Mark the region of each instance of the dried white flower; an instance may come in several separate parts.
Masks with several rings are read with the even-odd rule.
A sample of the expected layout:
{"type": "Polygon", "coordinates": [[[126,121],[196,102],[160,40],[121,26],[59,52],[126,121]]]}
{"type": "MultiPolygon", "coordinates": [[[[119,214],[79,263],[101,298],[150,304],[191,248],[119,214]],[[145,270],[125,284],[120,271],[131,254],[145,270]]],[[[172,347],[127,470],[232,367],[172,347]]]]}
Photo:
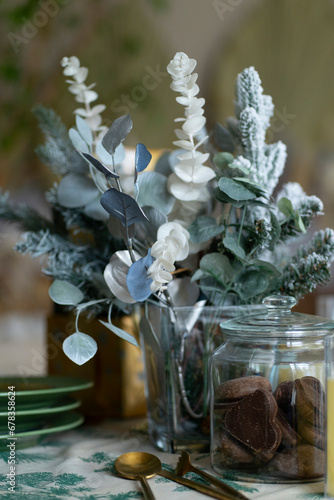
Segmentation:
{"type": "Polygon", "coordinates": [[[64,57],[60,63],[64,67],[63,74],[73,78],[70,80],[65,80],[70,84],[69,89],[70,92],[75,95],[75,101],[85,104],[85,108],[78,108],[73,112],[84,118],[89,125],[92,131],[95,135],[102,132],[104,133],[107,129],[106,127],[101,125],[102,121],[101,113],[106,109],[106,106],[102,104],[91,107],[90,104],[98,98],[98,95],[96,91],[91,89],[96,85],[92,84],[88,86],[84,83],[88,75],[88,69],[80,66],[80,60],[74,56],[69,57],[64,57]]]}
{"type": "Polygon", "coordinates": [[[155,260],[148,270],[148,276],[153,280],[150,287],[153,292],[158,292],[160,293],[166,289],[168,284],[172,279],[172,273],[175,269],[174,263],[177,261],[182,261],[188,256],[189,250],[189,232],[181,226],[178,222],[168,222],[159,227],[157,236],[157,240],[151,248],[151,255],[155,260]]]}
{"type": "Polygon", "coordinates": [[[171,74],[173,81],[171,84],[171,89],[182,94],[176,98],[177,102],[186,107],[183,118],[177,118],[175,122],[183,122],[181,129],[176,129],[175,133],[178,139],[173,144],[185,150],[176,157],[180,160],[174,167],[174,172],[168,177],[168,188],[172,195],[178,200],[182,202],[206,202],[209,198],[209,194],[206,188],[207,182],[215,177],[215,172],[211,168],[204,165],[210,154],[198,152],[197,149],[208,137],[204,137],[201,141],[197,142],[196,138],[205,125],[206,121],[204,114],[203,106],[206,101],[202,98],[196,98],[199,88],[196,82],[198,75],[192,72],[196,65],[196,61],[189,58],[184,52],[178,52],[167,67],[167,71],[171,74]]]}

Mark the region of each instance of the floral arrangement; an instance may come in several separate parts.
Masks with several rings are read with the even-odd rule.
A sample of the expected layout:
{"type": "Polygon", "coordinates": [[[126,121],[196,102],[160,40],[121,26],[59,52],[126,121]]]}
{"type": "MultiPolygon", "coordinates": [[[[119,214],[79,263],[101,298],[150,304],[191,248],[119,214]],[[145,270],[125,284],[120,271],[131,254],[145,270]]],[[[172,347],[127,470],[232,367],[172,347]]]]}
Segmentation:
{"type": "Polygon", "coordinates": [[[49,293],[54,302],[77,311],[77,331],[66,339],[63,346],[65,353],[80,365],[95,355],[97,346],[94,340],[78,329],[78,317],[83,310],[97,316],[107,315],[108,321],[100,321],[111,331],[137,346],[137,340],[111,323],[113,307],[129,313],[133,304],[143,302],[151,297],[173,307],[181,304],[174,299],[176,290],[212,305],[260,303],[264,296],[275,293],[291,294],[298,299],[330,279],[329,269],[334,255],[334,233],[332,229],[320,230],[306,241],[305,234],[315,216],[323,213],[323,203],[315,196],[307,196],[299,184],[291,182],[275,193],[286,159],[286,148],[281,142],[266,144],[266,135],[274,109],[271,97],[264,94],[258,73],[250,66],[237,77],[235,116],[227,119],[225,127],[219,124],[208,134],[205,127],[204,99],[198,96],[196,61],[179,52],[166,68],[172,79],[171,89],[178,94],[176,101],[184,108],[183,116],[174,121],[181,125],[175,129],[175,149],[164,153],[152,170],[148,169],[152,156],[144,144],[138,144],[132,156],[123,144],[132,127],[131,115],[119,116],[108,129],[102,123],[103,104],[91,105],[99,98],[92,85],[86,85],[88,71],[76,57],[63,57],[62,64],[70,91],[82,106],[75,110],[76,125],[68,131],[54,111],[40,106],[34,112],[46,137],[46,142],[36,150],[38,154],[60,179],[46,194],[54,216],[51,222],[26,206],[12,203],[7,193],[0,193],[0,218],[21,224],[25,231],[15,250],[37,257],[47,255],[43,272],[54,279],[49,293]]]}

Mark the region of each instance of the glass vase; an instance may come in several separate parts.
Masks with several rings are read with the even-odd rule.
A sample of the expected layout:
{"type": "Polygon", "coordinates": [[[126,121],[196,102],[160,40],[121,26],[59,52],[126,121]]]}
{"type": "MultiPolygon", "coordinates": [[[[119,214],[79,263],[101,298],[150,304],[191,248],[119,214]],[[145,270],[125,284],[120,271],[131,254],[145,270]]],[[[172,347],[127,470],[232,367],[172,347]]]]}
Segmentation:
{"type": "Polygon", "coordinates": [[[158,448],[164,451],[173,453],[183,449],[187,450],[208,451],[210,443],[209,392],[209,372],[208,368],[209,358],[215,348],[223,342],[222,332],[219,326],[221,322],[250,312],[255,306],[232,306],[216,307],[199,305],[190,307],[169,307],[157,302],[148,301],[145,305],[140,324],[140,338],[144,361],[145,383],[147,406],[148,430],[151,442],[158,448]]]}

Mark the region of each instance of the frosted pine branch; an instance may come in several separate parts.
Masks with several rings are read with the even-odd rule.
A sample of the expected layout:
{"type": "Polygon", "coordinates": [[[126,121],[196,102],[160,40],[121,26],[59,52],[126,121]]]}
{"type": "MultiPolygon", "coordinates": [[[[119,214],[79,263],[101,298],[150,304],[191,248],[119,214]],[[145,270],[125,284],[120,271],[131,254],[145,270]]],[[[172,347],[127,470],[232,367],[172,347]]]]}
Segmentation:
{"type": "Polygon", "coordinates": [[[301,259],[297,262],[290,263],[283,271],[280,289],[280,293],[294,296],[297,300],[306,294],[313,291],[317,285],[324,285],[329,281],[330,277],[328,259],[315,253],[312,253],[301,259]]]}

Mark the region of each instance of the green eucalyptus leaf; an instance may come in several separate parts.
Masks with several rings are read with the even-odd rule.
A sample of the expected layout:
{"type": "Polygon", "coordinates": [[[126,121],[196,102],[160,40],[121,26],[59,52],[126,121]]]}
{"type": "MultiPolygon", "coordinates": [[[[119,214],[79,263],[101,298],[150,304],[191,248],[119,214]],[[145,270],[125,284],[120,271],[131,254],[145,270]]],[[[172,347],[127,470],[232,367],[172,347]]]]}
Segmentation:
{"type": "Polygon", "coordinates": [[[91,129],[87,121],[77,114],[76,117],[76,126],[79,133],[86,143],[87,145],[91,146],[93,142],[93,137],[91,129]]]}
{"type": "Polygon", "coordinates": [[[75,363],[79,365],[83,364],[93,357],[97,351],[97,344],[95,340],[91,337],[84,333],[80,332],[75,332],[75,333],[66,338],[63,344],[63,350],[66,355],[75,363]]]}
{"type": "Polygon", "coordinates": [[[188,232],[190,233],[190,240],[194,243],[198,243],[205,242],[213,238],[218,235],[223,231],[224,227],[223,225],[218,225],[215,218],[213,217],[203,215],[194,220],[188,228],[188,232]]]}
{"type": "Polygon", "coordinates": [[[138,176],[138,186],[139,192],[137,201],[140,206],[150,206],[155,208],[167,216],[171,211],[173,207],[175,199],[167,190],[167,177],[157,172],[151,171],[143,172],[138,176]]]}
{"type": "Polygon", "coordinates": [[[218,183],[219,189],[231,199],[237,201],[245,201],[250,200],[256,198],[257,194],[252,191],[238,182],[230,178],[225,177],[221,177],[218,183]]]}
{"type": "Polygon", "coordinates": [[[231,236],[227,236],[223,239],[223,243],[226,248],[241,260],[245,260],[246,259],[246,255],[244,250],[240,245],[237,240],[237,239],[231,236]]]}
{"type": "Polygon", "coordinates": [[[124,340],[137,347],[139,347],[137,340],[130,334],[127,332],[117,327],[111,323],[100,320],[99,320],[102,325],[103,325],[119,337],[124,340]]]}
{"type": "Polygon", "coordinates": [[[69,131],[69,136],[75,149],[82,153],[90,153],[90,150],[86,142],[75,128],[71,128],[69,131]]]}
{"type": "Polygon", "coordinates": [[[294,209],[291,201],[287,198],[285,197],[283,197],[279,199],[277,203],[278,208],[286,217],[290,217],[294,215],[294,209]]]}
{"type": "Polygon", "coordinates": [[[264,292],[268,287],[269,282],[266,273],[260,272],[262,271],[252,269],[245,272],[242,275],[237,281],[235,287],[238,292],[243,300],[247,300],[260,294],[264,292]]]}
{"type": "Polygon", "coordinates": [[[203,256],[200,262],[200,269],[205,272],[209,274],[213,277],[220,283],[225,284],[233,279],[234,271],[227,256],[216,252],[212,252],[214,253],[207,254],[203,256]]]}
{"type": "Polygon", "coordinates": [[[242,208],[245,204],[245,202],[241,201],[237,201],[231,198],[220,190],[219,188],[215,188],[214,191],[214,195],[216,199],[222,203],[230,204],[236,207],[237,208],[242,208]]]}
{"type": "Polygon", "coordinates": [[[297,211],[296,211],[294,216],[294,220],[295,224],[299,231],[306,233],[306,229],[299,212],[297,211]]]}
{"type": "Polygon", "coordinates": [[[64,305],[76,305],[80,303],[83,299],[84,295],[80,289],[69,282],[65,280],[56,280],[52,284],[49,289],[49,295],[52,300],[57,304],[64,305]]]}
{"type": "Polygon", "coordinates": [[[257,196],[268,197],[268,194],[264,188],[257,183],[249,179],[242,177],[234,177],[234,180],[240,182],[251,191],[255,193],[257,196]]]}
{"type": "Polygon", "coordinates": [[[57,199],[59,204],[67,208],[77,208],[88,204],[97,198],[99,192],[94,182],[87,177],[80,175],[70,173],[63,177],[59,184],[57,192],[57,199]]]}
{"type": "Polygon", "coordinates": [[[259,259],[254,259],[250,261],[251,265],[256,267],[259,270],[273,276],[274,277],[280,277],[282,273],[279,269],[278,269],[272,264],[270,262],[259,259]]]}
{"type": "Polygon", "coordinates": [[[229,166],[233,161],[234,160],[234,156],[230,153],[226,152],[221,152],[216,154],[215,154],[213,159],[214,165],[218,167],[219,169],[223,170],[229,166]]]}

